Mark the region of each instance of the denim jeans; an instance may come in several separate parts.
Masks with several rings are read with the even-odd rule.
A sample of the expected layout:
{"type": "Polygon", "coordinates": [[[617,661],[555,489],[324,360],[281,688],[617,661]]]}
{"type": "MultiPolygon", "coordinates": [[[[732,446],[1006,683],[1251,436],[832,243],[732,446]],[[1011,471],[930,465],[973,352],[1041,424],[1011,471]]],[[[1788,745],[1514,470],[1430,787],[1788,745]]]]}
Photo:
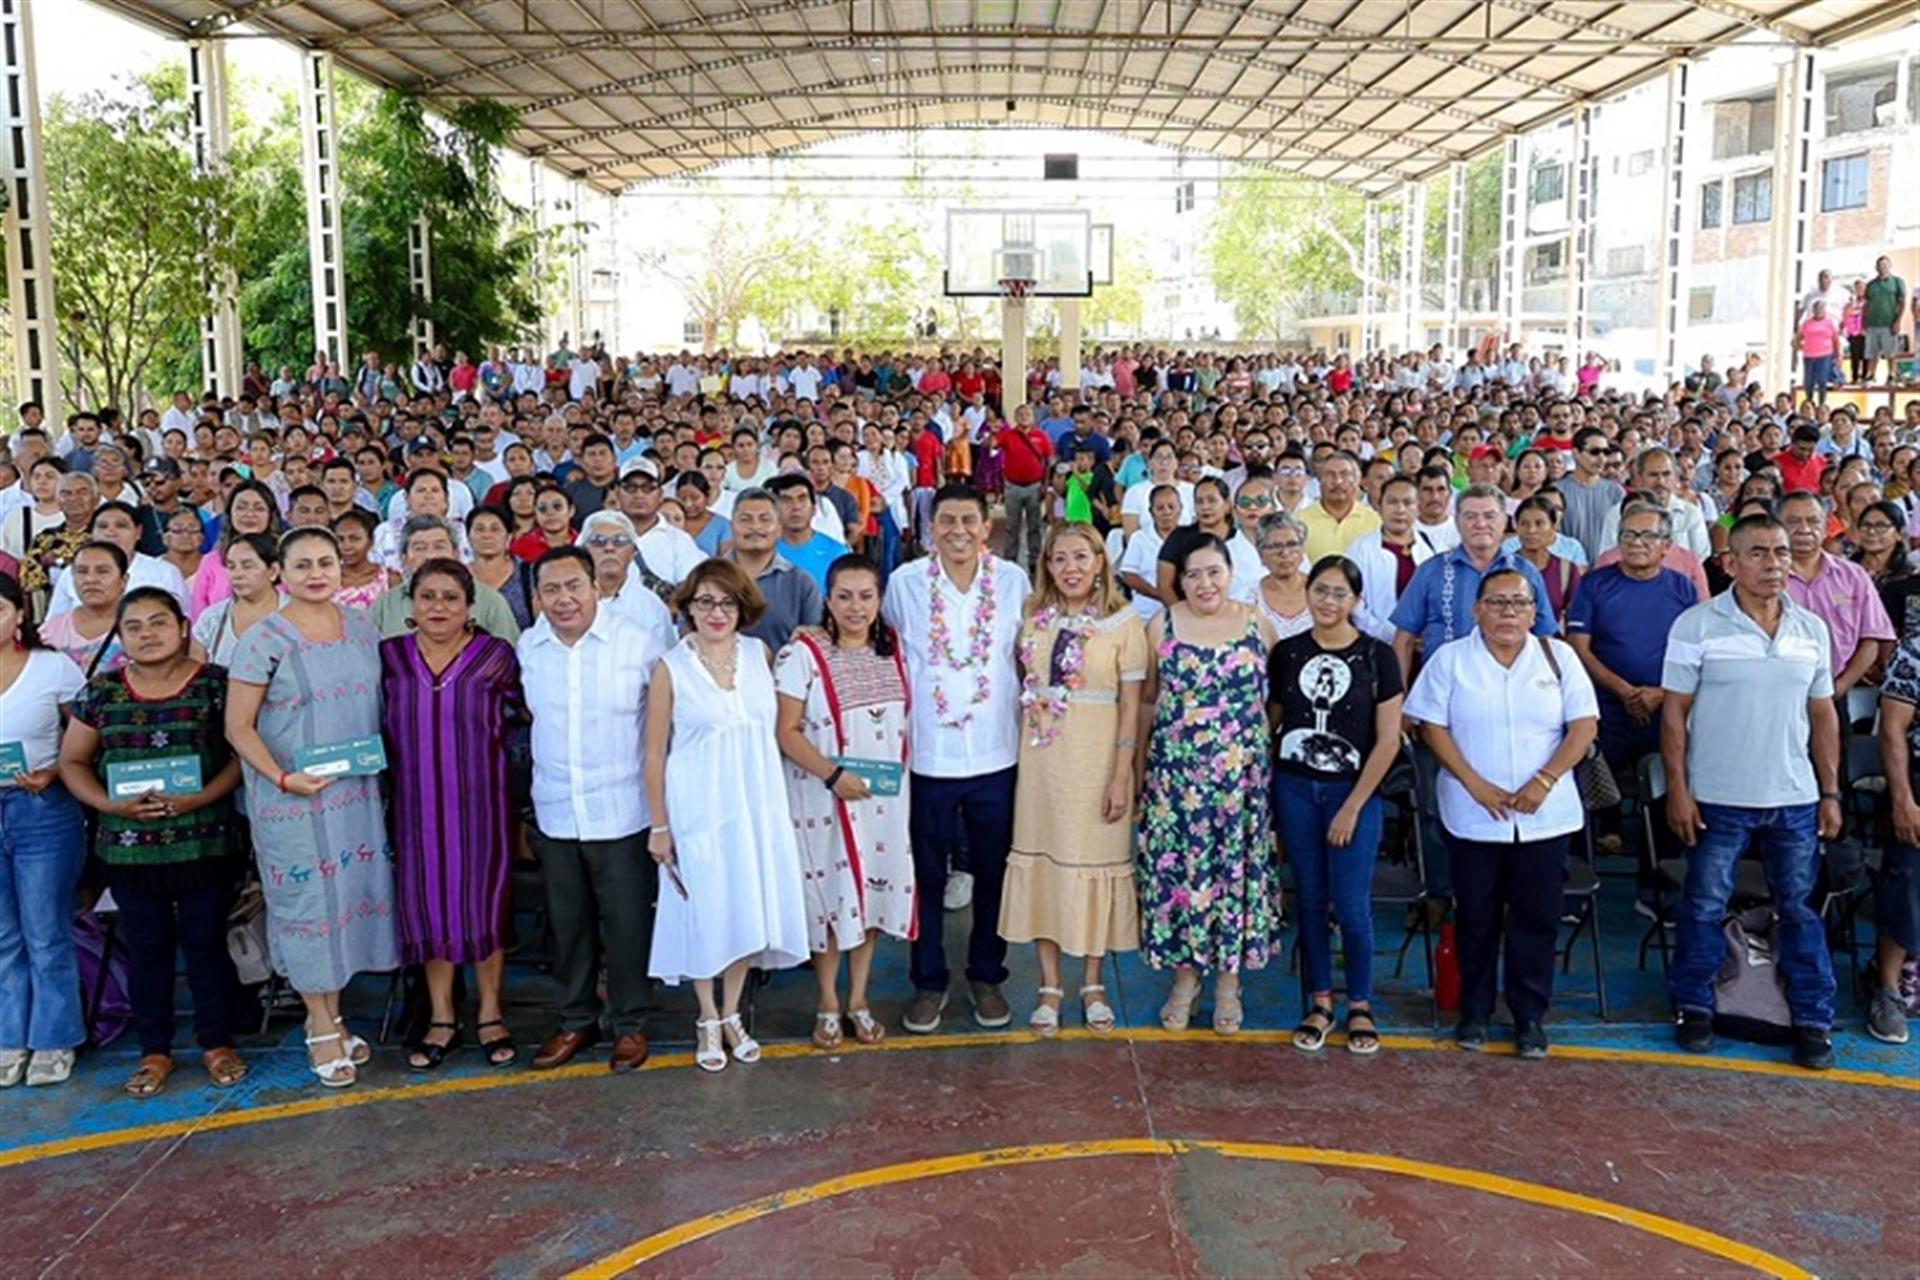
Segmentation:
{"type": "Polygon", "coordinates": [[[71,1049],[86,1041],[72,928],[75,893],[85,860],[85,827],[80,805],[56,782],[37,794],[11,786],[0,789],[0,1048],[44,1050],[71,1049]]]}
{"type": "Polygon", "coordinates": [[[1713,983],[1727,952],[1722,927],[1734,886],[1736,861],[1757,840],[1777,921],[1774,951],[1795,1025],[1826,1030],[1832,1026],[1835,982],[1824,926],[1809,902],[1818,871],[1817,806],[1809,804],[1760,809],[1702,803],[1698,806],[1705,828],[1688,854],[1688,873],[1675,923],[1675,945],[1669,972],[1669,991],[1676,1008],[1711,1012],[1714,1008],[1713,983]]]}
{"type": "Polygon", "coordinates": [[[1362,808],[1347,847],[1330,846],[1326,833],[1336,813],[1352,792],[1352,783],[1340,780],[1323,781],[1277,769],[1272,780],[1273,815],[1293,872],[1305,975],[1309,993],[1332,990],[1332,961],[1328,910],[1330,903],[1343,933],[1344,966],[1349,1002],[1370,1002],[1373,941],[1371,887],[1383,822],[1383,803],[1376,793],[1362,808]]]}
{"type": "Polygon", "coordinates": [[[1044,522],[1042,516],[1042,486],[1038,483],[1027,485],[1008,482],[1004,490],[1006,520],[1003,556],[1031,573],[1036,567],[1039,546],[1044,534],[1044,522]]]}
{"type": "Polygon", "coordinates": [[[1837,355],[1828,355],[1821,357],[1805,357],[1804,362],[1804,378],[1807,391],[1811,394],[1816,394],[1823,400],[1826,389],[1837,381],[1837,355]]]}
{"type": "Polygon", "coordinates": [[[1013,826],[1016,769],[1011,768],[972,778],[934,777],[916,773],[911,776],[910,832],[915,873],[918,928],[910,950],[910,974],[916,991],[946,991],[951,980],[944,944],[944,897],[949,865],[958,861],[964,837],[966,862],[974,879],[966,976],[969,981],[998,985],[1007,981],[1006,943],[998,931],[1002,891],[1013,826]]]}

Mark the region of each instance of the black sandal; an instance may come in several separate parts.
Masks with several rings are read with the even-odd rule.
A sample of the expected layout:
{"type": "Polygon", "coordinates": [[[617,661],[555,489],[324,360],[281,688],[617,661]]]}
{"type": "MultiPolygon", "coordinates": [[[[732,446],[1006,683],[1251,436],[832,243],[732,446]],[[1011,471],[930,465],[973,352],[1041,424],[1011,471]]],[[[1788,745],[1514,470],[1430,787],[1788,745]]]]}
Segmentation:
{"type": "Polygon", "coordinates": [[[446,1044],[434,1044],[422,1038],[420,1042],[410,1047],[408,1065],[411,1070],[418,1072],[432,1071],[440,1067],[447,1057],[460,1048],[462,1042],[458,1024],[454,1023],[429,1021],[428,1032],[437,1028],[449,1028],[455,1033],[446,1044]]]}
{"type": "MultiPolygon", "coordinates": [[[[489,1064],[495,1067],[504,1067],[513,1064],[517,1058],[517,1050],[513,1036],[509,1033],[490,1040],[483,1038],[479,1039],[479,1046],[485,1055],[489,1064]]],[[[490,1027],[506,1028],[507,1024],[502,1019],[476,1023],[476,1035],[490,1027]]]]}
{"type": "Polygon", "coordinates": [[[1334,1021],[1334,1009],[1329,1004],[1314,1004],[1306,1016],[1296,1027],[1292,1035],[1292,1042],[1295,1048],[1308,1053],[1318,1052],[1323,1048],[1334,1021]],[[1313,1022],[1315,1018],[1325,1019],[1321,1025],[1313,1022]]]}
{"type": "Polygon", "coordinates": [[[1369,1009],[1349,1009],[1345,1020],[1347,1049],[1353,1054],[1368,1055],[1378,1052],[1381,1043],[1375,1020],[1369,1009]],[[1355,1019],[1364,1019],[1367,1025],[1363,1027],[1355,1027],[1355,1019]]]}

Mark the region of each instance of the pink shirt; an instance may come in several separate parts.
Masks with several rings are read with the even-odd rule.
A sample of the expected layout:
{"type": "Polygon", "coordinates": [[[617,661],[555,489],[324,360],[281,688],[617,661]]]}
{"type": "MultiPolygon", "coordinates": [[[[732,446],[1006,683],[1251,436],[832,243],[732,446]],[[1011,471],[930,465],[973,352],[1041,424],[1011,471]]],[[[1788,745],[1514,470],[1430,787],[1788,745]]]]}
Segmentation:
{"type": "MultiPolygon", "coordinates": [[[[1704,602],[1711,597],[1710,586],[1701,561],[1692,551],[1670,544],[1662,559],[1662,566],[1688,578],[1696,586],[1699,600],[1704,602]]],[[[1599,555],[1593,566],[1594,571],[1618,563],[1620,559],[1620,549],[1616,546],[1599,555]]]]}
{"type": "Polygon", "coordinates": [[[1822,358],[1835,354],[1839,343],[1838,327],[1829,319],[1822,317],[1810,317],[1802,323],[1799,332],[1802,355],[1808,358],[1822,358]]]}
{"type": "Polygon", "coordinates": [[[1820,568],[1811,582],[1802,579],[1796,571],[1790,573],[1787,584],[1788,596],[1797,604],[1819,616],[1829,628],[1832,671],[1837,675],[1848,665],[1862,641],[1895,641],[1897,636],[1869,573],[1854,563],[1822,551],[1820,568]]]}

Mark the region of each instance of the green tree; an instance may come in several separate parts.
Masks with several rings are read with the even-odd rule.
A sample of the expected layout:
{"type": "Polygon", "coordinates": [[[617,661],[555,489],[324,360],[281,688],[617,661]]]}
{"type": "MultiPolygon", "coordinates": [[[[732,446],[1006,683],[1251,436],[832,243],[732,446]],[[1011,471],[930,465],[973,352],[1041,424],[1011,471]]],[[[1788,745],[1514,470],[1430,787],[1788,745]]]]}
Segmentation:
{"type": "Polygon", "coordinates": [[[1124,336],[1137,335],[1144,316],[1146,292],[1152,283],[1152,274],[1148,264],[1148,251],[1144,240],[1135,235],[1120,240],[1114,245],[1113,284],[1097,286],[1083,309],[1083,326],[1089,332],[1103,333],[1113,331],[1124,336]]]}
{"type": "Polygon", "coordinates": [[[72,404],[131,405],[146,392],[197,384],[197,318],[205,308],[205,271],[233,260],[227,179],[195,174],[187,147],[188,107],[182,69],[170,66],[133,81],[117,92],[52,97],[44,121],[53,266],[63,387],[72,404]]]}
{"type": "MultiPolygon", "coordinates": [[[[500,189],[497,156],[516,120],[513,110],[493,102],[466,103],[444,119],[431,118],[416,97],[342,77],[338,88],[349,345],[356,353],[376,348],[389,357],[410,351],[410,321],[418,313],[432,319],[440,342],[477,353],[485,344],[516,338],[539,321],[550,282],[537,270],[537,234],[527,211],[507,200],[500,189]],[[415,297],[410,282],[408,252],[410,225],[424,213],[432,228],[433,302],[415,297]]],[[[250,358],[304,368],[311,353],[311,291],[299,151],[288,104],[281,108],[272,136],[250,141],[234,164],[242,189],[242,225],[250,234],[248,271],[243,275],[242,314],[250,358]]]]}
{"type": "Polygon", "coordinates": [[[1299,318],[1336,303],[1331,300],[1358,291],[1362,263],[1363,201],[1357,194],[1342,188],[1254,169],[1242,169],[1228,175],[1207,238],[1211,276],[1217,293],[1233,307],[1243,336],[1276,341],[1295,331],[1299,318]]]}

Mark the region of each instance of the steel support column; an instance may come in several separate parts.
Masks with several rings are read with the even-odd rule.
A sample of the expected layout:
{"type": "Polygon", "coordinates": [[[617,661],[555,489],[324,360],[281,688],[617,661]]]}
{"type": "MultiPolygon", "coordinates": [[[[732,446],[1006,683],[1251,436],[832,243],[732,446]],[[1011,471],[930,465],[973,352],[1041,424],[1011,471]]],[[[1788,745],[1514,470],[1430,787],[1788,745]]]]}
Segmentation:
{"type": "Polygon", "coordinates": [[[1419,322],[1421,312],[1426,200],[1424,183],[1412,182],[1403,186],[1400,220],[1401,226],[1400,349],[1403,354],[1423,346],[1419,322]]]}
{"type": "Polygon", "coordinates": [[[574,225],[568,240],[568,254],[570,349],[577,353],[587,345],[586,320],[587,294],[583,196],[586,187],[576,179],[569,178],[566,187],[570,220],[574,225]]]}
{"type": "Polygon", "coordinates": [[[1523,319],[1521,288],[1525,230],[1524,202],[1526,197],[1521,155],[1522,139],[1516,135],[1507,140],[1502,173],[1500,253],[1500,300],[1504,345],[1520,341],[1523,319]]]}
{"type": "Polygon", "coordinates": [[[344,265],[344,224],[339,176],[338,137],[335,124],[334,67],[330,53],[302,50],[300,69],[300,104],[315,347],[349,381],[355,376],[349,358],[344,265]]]}
{"type": "Polygon", "coordinates": [[[1467,200],[1469,177],[1467,164],[1461,160],[1450,165],[1444,273],[1444,293],[1445,334],[1443,340],[1452,359],[1466,343],[1461,332],[1461,323],[1467,200]]]}
{"type": "MultiPolygon", "coordinates": [[[[186,47],[189,100],[189,141],[195,172],[204,177],[227,172],[230,131],[225,42],[218,39],[188,41],[186,47]]],[[[242,334],[238,306],[238,281],[231,267],[208,262],[202,267],[208,305],[200,320],[200,346],[205,386],[219,396],[238,396],[244,375],[242,334]]]]}
{"type": "Polygon", "coordinates": [[[1378,198],[1368,198],[1364,206],[1360,304],[1360,326],[1359,349],[1355,354],[1356,361],[1372,354],[1378,347],[1376,331],[1376,304],[1379,267],[1380,212],[1378,198]]]}
{"type": "Polygon", "coordinates": [[[1791,343],[1798,299],[1806,285],[1804,276],[1812,202],[1811,149],[1815,135],[1816,69],[1812,50],[1798,48],[1779,68],[1776,87],[1775,134],[1764,360],[1764,386],[1776,391],[1793,385],[1794,365],[1791,343]]]}
{"type": "Polygon", "coordinates": [[[1655,314],[1656,335],[1655,352],[1656,370],[1663,383],[1670,384],[1682,376],[1681,335],[1688,321],[1690,236],[1688,214],[1688,184],[1684,141],[1690,121],[1690,64],[1680,60],[1669,69],[1666,79],[1666,169],[1661,210],[1659,275],[1655,314]]]}
{"type": "Polygon", "coordinates": [[[1565,357],[1575,365],[1582,359],[1589,323],[1594,174],[1591,151],[1591,106],[1583,102],[1576,105],[1572,113],[1568,183],[1569,206],[1565,357]]]}
{"type": "Polygon", "coordinates": [[[431,351],[436,342],[435,327],[429,313],[433,300],[433,279],[431,253],[431,223],[424,212],[409,225],[408,255],[410,294],[415,308],[409,324],[415,361],[431,351]]]}
{"type": "Polygon", "coordinates": [[[0,151],[0,178],[5,184],[4,234],[9,308],[14,340],[14,395],[17,401],[35,401],[43,407],[46,425],[55,433],[63,429],[50,246],[51,235],[29,0],[0,0],[0,151]]]}

